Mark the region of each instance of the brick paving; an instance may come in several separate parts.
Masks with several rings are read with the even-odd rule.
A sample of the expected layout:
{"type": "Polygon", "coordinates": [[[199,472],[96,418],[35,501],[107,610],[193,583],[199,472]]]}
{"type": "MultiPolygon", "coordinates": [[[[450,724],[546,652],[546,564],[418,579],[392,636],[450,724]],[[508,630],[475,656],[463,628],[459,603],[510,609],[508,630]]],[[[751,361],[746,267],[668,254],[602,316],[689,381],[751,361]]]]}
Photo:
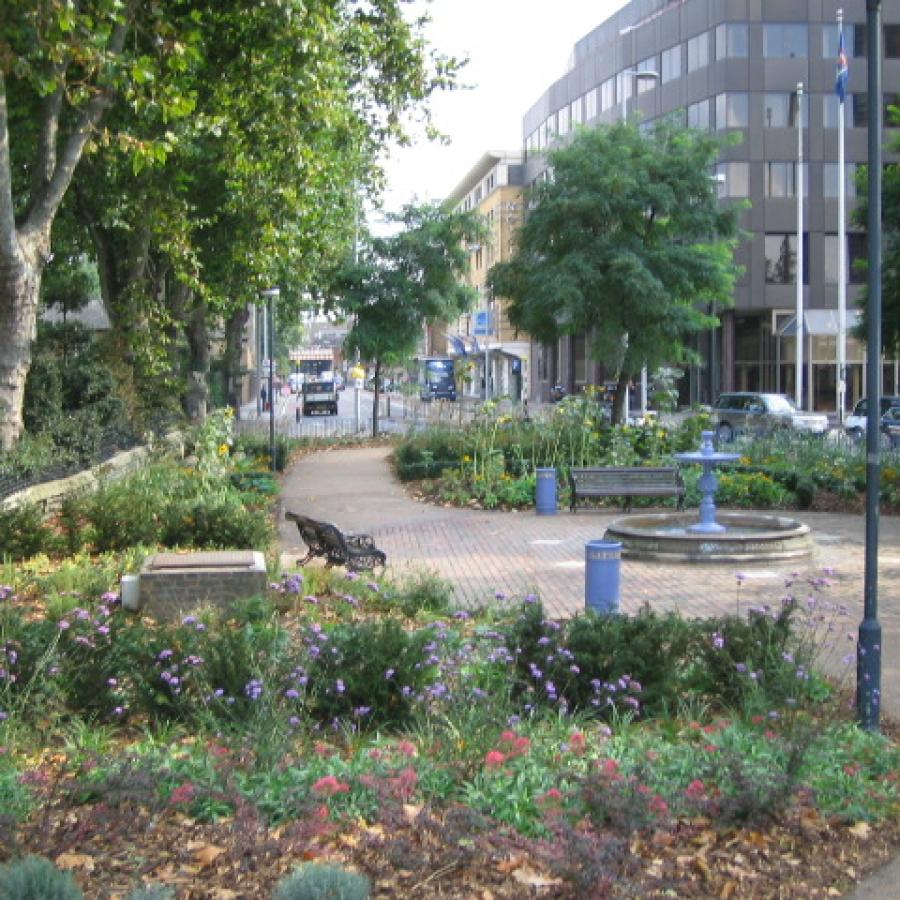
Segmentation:
{"type": "MultiPolygon", "coordinates": [[[[345,530],[368,531],[387,554],[392,574],[428,570],[451,582],[458,605],[472,607],[495,601],[498,593],[509,599],[536,592],[552,616],[571,616],[584,608],[584,544],[601,537],[615,513],[584,511],[543,516],[528,512],[499,512],[440,507],[415,501],[394,478],[388,462],[389,447],[337,449],[303,458],[285,477],[282,489],[283,507],[334,522],[345,530]]],[[[843,635],[856,633],[863,609],[864,519],[859,515],[804,513],[798,516],[811,527],[815,550],[810,560],[736,566],[725,564],[673,564],[623,560],[621,571],[621,609],[632,613],[645,604],[658,611],[677,610],[688,618],[724,614],[753,605],[777,605],[792,581],[794,593],[846,605],[850,615],[837,622],[837,646],[832,663],[852,646],[843,635]],[[828,586],[812,589],[808,580],[827,576],[828,586]]],[[[878,598],[884,648],[882,684],[884,710],[900,719],[900,518],[883,516],[880,521],[878,598]]],[[[293,523],[280,522],[282,547],[288,559],[300,555],[300,543],[293,523]]]]}

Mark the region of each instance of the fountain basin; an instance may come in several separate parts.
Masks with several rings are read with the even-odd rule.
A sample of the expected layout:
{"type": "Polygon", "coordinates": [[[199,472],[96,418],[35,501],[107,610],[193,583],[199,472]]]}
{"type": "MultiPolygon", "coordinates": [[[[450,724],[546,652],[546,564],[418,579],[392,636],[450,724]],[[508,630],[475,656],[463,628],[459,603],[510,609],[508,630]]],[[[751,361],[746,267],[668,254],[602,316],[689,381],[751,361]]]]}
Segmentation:
{"type": "Polygon", "coordinates": [[[614,520],[604,534],[604,541],[620,541],[624,558],[693,563],[752,563],[806,558],[813,552],[809,527],[795,519],[752,512],[719,512],[715,520],[725,529],[715,533],[705,533],[690,529],[698,523],[697,513],[672,513],[638,514],[614,520]]]}

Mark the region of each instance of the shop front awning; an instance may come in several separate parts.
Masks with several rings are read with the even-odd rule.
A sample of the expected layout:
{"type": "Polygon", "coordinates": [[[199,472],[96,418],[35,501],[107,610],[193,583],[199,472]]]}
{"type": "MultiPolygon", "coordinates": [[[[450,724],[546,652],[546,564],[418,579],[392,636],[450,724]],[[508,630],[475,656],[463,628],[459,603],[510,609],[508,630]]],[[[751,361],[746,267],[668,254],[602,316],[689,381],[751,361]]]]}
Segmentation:
{"type": "MultiPolygon", "coordinates": [[[[804,335],[809,337],[832,336],[837,336],[839,328],[838,311],[830,309],[813,309],[804,311],[803,316],[804,335]]],[[[796,336],[796,314],[784,317],[779,323],[776,334],[777,337],[796,336]]],[[[846,311],[845,321],[846,325],[846,333],[850,332],[859,325],[861,318],[861,313],[855,309],[846,311]]]]}

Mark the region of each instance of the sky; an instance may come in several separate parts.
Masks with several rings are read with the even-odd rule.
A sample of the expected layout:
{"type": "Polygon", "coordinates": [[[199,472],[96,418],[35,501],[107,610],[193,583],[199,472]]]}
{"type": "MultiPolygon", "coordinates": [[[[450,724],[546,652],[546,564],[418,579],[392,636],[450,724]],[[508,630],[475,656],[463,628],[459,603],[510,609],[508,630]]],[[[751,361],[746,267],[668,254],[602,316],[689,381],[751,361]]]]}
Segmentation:
{"type": "Polygon", "coordinates": [[[447,55],[470,58],[459,79],[471,89],[440,93],[430,102],[435,124],[450,140],[447,145],[427,141],[419,131],[412,147],[392,149],[386,165],[388,184],[383,207],[397,211],[405,202],[444,199],[486,152],[521,150],[523,115],[556,79],[565,74],[575,42],[624,6],[628,0],[430,0],[419,0],[410,7],[415,14],[425,10],[432,20],[425,33],[433,48],[447,55]]]}

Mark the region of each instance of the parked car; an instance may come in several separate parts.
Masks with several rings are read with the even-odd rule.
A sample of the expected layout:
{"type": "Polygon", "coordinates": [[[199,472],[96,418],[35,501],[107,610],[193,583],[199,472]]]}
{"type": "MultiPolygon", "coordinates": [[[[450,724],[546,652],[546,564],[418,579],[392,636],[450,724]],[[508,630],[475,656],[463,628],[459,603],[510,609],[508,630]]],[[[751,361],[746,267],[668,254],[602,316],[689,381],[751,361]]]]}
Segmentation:
{"type": "MultiPolygon", "coordinates": [[[[867,430],[868,400],[864,398],[858,401],[851,414],[846,417],[844,426],[846,434],[855,438],[862,438],[867,430]]],[[[900,395],[887,395],[880,398],[880,409],[882,417],[893,407],[900,406],[900,395]]]]}
{"type": "Polygon", "coordinates": [[[888,446],[892,449],[900,449],[900,405],[895,405],[887,410],[882,417],[881,422],[881,430],[886,439],[888,446]]]}
{"type": "Polygon", "coordinates": [[[827,415],[799,410],[789,398],[780,394],[748,392],[730,392],[721,394],[711,412],[718,439],[729,443],[737,434],[744,433],[764,434],[787,428],[806,433],[825,434],[829,427],[827,415]]]}

